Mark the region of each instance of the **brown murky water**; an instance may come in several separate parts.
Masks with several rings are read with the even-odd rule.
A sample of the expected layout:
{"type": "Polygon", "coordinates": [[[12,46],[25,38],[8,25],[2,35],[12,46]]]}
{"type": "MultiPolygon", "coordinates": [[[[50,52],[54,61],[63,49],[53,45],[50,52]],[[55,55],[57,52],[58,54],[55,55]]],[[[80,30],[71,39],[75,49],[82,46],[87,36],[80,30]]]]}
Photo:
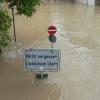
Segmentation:
{"type": "Polygon", "coordinates": [[[64,0],[60,2],[56,1],[50,1],[47,5],[43,4],[39,7],[37,7],[37,11],[33,16],[32,18],[27,18],[23,16],[16,16],[16,24],[17,42],[17,46],[15,47],[10,48],[9,51],[4,52],[0,57],[0,100],[100,100],[100,45],[100,7],[96,6],[95,8],[91,7],[84,6],[71,2],[65,2],[64,0]],[[29,48],[50,48],[50,44],[48,40],[48,36],[47,29],[49,25],[54,25],[56,26],[58,30],[56,35],[57,37],[57,41],[54,45],[55,48],[60,48],[62,53],[61,65],[61,69],[59,72],[55,72],[49,73],[49,75],[48,79],[40,80],[35,79],[35,74],[32,72],[26,72],[24,71],[23,62],[23,55],[24,49],[29,48]]]}

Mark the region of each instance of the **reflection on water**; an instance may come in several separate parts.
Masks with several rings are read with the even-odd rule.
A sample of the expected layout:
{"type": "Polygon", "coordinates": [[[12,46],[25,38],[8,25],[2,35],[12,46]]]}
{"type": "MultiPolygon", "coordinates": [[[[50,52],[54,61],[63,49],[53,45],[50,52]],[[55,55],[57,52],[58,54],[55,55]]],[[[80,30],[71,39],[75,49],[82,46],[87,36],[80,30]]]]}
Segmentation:
{"type": "Polygon", "coordinates": [[[0,57],[0,100],[99,100],[100,98],[99,91],[100,93],[100,79],[99,81],[100,73],[100,50],[99,52],[100,46],[100,7],[98,6],[94,7],[90,7],[84,6],[74,3],[74,1],[58,0],[51,1],[49,0],[49,2],[45,4],[44,3],[37,7],[37,11],[33,16],[32,18],[28,18],[24,16],[16,16],[16,24],[17,42],[17,46],[11,48],[3,53],[0,57]],[[50,43],[48,40],[48,35],[47,30],[49,25],[55,25],[57,28],[57,34],[56,32],[57,41],[54,45],[55,48],[60,48],[62,53],[61,65],[61,69],[59,72],[53,73],[49,73],[49,75],[48,79],[42,80],[36,80],[35,77],[35,73],[29,72],[25,72],[23,66],[23,59],[24,49],[29,48],[50,48],[50,43]]]}

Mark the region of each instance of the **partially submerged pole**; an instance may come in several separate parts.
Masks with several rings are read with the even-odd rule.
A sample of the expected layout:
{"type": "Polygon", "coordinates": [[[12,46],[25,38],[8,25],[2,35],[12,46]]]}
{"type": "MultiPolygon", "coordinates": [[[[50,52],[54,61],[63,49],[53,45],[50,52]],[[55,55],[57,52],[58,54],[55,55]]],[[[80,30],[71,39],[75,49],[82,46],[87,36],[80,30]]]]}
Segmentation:
{"type": "Polygon", "coordinates": [[[15,46],[16,44],[16,33],[15,26],[15,22],[14,9],[12,5],[12,9],[11,7],[12,11],[13,23],[13,28],[14,36],[15,46]]]}
{"type": "Polygon", "coordinates": [[[2,53],[2,49],[0,47],[0,55],[2,53]]]}

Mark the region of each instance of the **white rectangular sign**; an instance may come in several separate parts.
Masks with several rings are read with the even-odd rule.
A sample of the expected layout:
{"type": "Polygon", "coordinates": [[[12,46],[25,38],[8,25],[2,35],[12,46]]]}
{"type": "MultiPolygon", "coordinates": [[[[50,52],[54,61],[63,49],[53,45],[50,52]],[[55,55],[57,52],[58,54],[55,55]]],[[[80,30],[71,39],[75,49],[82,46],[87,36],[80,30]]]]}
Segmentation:
{"type": "Polygon", "coordinates": [[[24,65],[26,66],[24,66],[26,70],[39,71],[56,71],[60,69],[60,62],[61,54],[60,50],[56,49],[27,49],[29,50],[25,50],[25,58],[24,65]]]}

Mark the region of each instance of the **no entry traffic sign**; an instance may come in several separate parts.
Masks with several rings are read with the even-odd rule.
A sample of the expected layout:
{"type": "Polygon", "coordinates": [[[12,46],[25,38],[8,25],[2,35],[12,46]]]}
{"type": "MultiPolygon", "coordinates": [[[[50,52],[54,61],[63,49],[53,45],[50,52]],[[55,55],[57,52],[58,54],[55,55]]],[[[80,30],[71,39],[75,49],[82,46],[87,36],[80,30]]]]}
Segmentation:
{"type": "Polygon", "coordinates": [[[57,31],[56,27],[52,25],[48,27],[48,33],[51,35],[55,34],[57,31]]]}

